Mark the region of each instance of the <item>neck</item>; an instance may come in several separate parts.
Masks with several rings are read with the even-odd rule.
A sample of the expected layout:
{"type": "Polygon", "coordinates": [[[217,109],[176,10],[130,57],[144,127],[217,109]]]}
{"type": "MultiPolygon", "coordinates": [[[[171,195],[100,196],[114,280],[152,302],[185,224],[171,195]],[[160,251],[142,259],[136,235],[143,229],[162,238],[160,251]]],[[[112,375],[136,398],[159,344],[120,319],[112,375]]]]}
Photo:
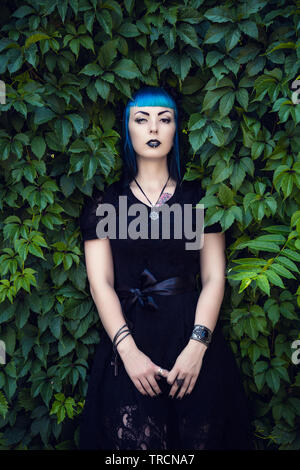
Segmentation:
{"type": "MultiPolygon", "coordinates": [[[[138,170],[137,174],[135,178],[138,182],[144,188],[154,191],[161,189],[166,182],[169,175],[169,171],[167,165],[167,157],[158,160],[152,159],[144,159],[138,156],[136,158],[138,170]]],[[[168,184],[171,180],[171,177],[168,182],[168,184]]]]}

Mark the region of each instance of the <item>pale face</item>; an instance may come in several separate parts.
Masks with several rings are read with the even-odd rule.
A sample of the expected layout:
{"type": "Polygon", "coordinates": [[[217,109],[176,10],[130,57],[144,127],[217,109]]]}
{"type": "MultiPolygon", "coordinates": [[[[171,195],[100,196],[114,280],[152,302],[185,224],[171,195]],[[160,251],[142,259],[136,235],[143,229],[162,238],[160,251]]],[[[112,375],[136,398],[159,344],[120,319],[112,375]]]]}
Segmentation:
{"type": "Polygon", "coordinates": [[[137,156],[146,157],[152,157],[157,158],[165,156],[169,153],[172,148],[176,127],[174,116],[174,111],[172,108],[153,106],[147,107],[131,107],[128,128],[132,144],[137,156]],[[152,140],[161,142],[160,143],[154,142],[148,142],[152,140]]]}

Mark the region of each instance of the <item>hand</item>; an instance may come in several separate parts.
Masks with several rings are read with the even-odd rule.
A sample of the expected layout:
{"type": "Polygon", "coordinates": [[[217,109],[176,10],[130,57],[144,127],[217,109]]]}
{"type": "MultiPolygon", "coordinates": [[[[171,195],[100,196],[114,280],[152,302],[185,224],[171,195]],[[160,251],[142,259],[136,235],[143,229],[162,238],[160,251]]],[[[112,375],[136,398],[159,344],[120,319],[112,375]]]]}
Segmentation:
{"type": "Polygon", "coordinates": [[[190,340],[189,342],[177,358],[175,363],[168,375],[167,381],[170,385],[173,384],[169,394],[173,398],[179,387],[181,389],[176,398],[182,398],[185,394],[189,395],[192,391],[199,374],[202,364],[204,354],[207,348],[208,347],[201,342],[190,340]],[[180,387],[176,382],[175,378],[179,379],[184,378],[184,381],[180,387]]]}
{"type": "MultiPolygon", "coordinates": [[[[151,359],[140,350],[136,347],[129,350],[125,353],[122,354],[122,360],[126,371],[136,387],[143,395],[155,396],[162,392],[161,391],[156,380],[160,378],[160,374],[158,372],[160,366],[152,362],[151,359]]],[[[167,377],[169,370],[163,369],[162,376],[167,377]]]]}

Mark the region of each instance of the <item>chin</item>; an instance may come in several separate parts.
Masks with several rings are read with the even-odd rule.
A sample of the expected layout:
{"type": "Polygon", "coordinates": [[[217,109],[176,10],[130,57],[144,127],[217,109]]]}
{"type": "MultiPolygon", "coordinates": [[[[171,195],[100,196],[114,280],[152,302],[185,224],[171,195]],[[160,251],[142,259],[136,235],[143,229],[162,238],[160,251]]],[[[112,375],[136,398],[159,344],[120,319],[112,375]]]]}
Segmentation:
{"type": "Polygon", "coordinates": [[[163,155],[167,155],[170,151],[172,147],[168,147],[160,145],[159,147],[153,148],[146,146],[148,148],[144,149],[143,148],[143,153],[151,154],[152,153],[161,154],[163,157],[163,155]]]}

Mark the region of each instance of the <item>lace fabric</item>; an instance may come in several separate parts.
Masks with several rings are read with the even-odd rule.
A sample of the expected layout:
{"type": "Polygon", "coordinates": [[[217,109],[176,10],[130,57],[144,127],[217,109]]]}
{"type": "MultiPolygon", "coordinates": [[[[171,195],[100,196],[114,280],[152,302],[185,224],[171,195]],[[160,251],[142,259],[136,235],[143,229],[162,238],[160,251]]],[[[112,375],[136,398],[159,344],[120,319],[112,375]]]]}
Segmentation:
{"type": "Polygon", "coordinates": [[[105,429],[107,434],[111,436],[111,440],[115,443],[116,450],[140,450],[167,449],[166,439],[167,429],[167,425],[165,424],[161,427],[156,423],[155,418],[148,416],[143,417],[143,421],[139,424],[140,416],[137,405],[127,405],[120,408],[117,422],[113,421],[112,417],[105,417],[105,429]]]}
{"type": "Polygon", "coordinates": [[[125,405],[119,409],[117,421],[112,417],[106,416],[104,428],[105,433],[114,444],[116,450],[153,450],[184,449],[203,450],[210,449],[213,442],[213,448],[223,448],[224,444],[222,440],[224,423],[216,421],[214,423],[205,421],[196,423],[188,417],[183,417],[179,420],[175,418],[172,422],[165,423],[154,416],[141,416],[137,405],[125,405]],[[178,429],[173,429],[176,424],[178,429]]]}

